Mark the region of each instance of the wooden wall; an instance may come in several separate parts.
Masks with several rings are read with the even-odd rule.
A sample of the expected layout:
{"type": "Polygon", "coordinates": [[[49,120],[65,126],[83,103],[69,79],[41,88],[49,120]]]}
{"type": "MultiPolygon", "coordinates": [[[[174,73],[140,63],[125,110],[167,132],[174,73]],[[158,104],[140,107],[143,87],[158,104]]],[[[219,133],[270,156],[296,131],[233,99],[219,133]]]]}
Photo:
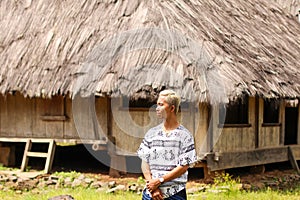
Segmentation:
{"type": "Polygon", "coordinates": [[[283,123],[282,123],[284,112],[284,105],[282,102],[280,106],[279,123],[277,124],[264,124],[263,121],[264,102],[263,99],[259,99],[259,106],[258,131],[258,146],[259,148],[270,147],[277,147],[281,145],[281,139],[282,129],[283,123]]]}
{"type": "MultiPolygon", "coordinates": [[[[140,108],[134,109],[130,109],[122,108],[122,103],[121,99],[113,99],[112,102],[113,129],[112,133],[116,140],[116,146],[120,149],[116,151],[118,154],[131,155],[135,154],[146,132],[151,128],[161,123],[156,117],[156,113],[154,109],[149,109],[151,110],[140,108]]],[[[195,120],[198,119],[194,117],[196,112],[198,111],[194,104],[190,104],[187,109],[182,109],[178,116],[179,121],[192,133],[196,132],[195,131],[195,120]]]]}
{"type": "Polygon", "coordinates": [[[195,147],[197,154],[200,157],[204,156],[210,149],[210,145],[209,128],[209,123],[210,119],[209,112],[209,105],[205,103],[199,103],[198,112],[196,112],[194,116],[195,118],[195,127],[194,131],[195,147]]]}
{"type": "Polygon", "coordinates": [[[214,151],[217,152],[243,151],[246,150],[255,149],[255,113],[255,98],[251,97],[249,99],[249,110],[248,115],[249,125],[246,125],[242,127],[228,127],[218,124],[219,120],[218,121],[219,115],[219,109],[214,109],[212,113],[213,113],[213,129],[214,135],[216,135],[220,137],[215,137],[213,142],[217,144],[214,147],[214,151]]]}
{"type": "MultiPolygon", "coordinates": [[[[72,100],[67,97],[57,96],[50,99],[36,98],[28,99],[17,93],[14,95],[0,96],[0,137],[21,138],[43,138],[66,139],[73,139],[77,140],[86,139],[92,140],[96,139],[92,129],[91,120],[85,120],[88,113],[92,112],[90,109],[77,113],[82,116],[76,118],[84,118],[78,126],[85,127],[85,128],[83,133],[79,134],[78,133],[74,123],[72,104],[72,100]]],[[[107,100],[104,98],[96,98],[95,106],[99,124],[105,134],[107,131],[107,117],[106,119],[107,111],[107,100]]]]}
{"type": "MultiPolygon", "coordinates": [[[[33,98],[32,99],[26,98],[19,94],[14,95],[0,96],[0,138],[10,137],[11,138],[48,138],[72,140],[98,140],[103,136],[107,136],[108,128],[108,123],[112,123],[112,136],[116,138],[117,153],[128,155],[134,155],[146,132],[151,128],[161,123],[157,118],[154,109],[136,109],[130,110],[123,108],[121,99],[112,99],[111,103],[112,119],[108,121],[108,98],[96,98],[94,108],[92,103],[87,107],[81,106],[87,102],[74,102],[70,98],[58,96],[51,99],[33,98]],[[92,121],[89,116],[94,110],[95,109],[97,119],[99,124],[98,128],[100,133],[95,134],[95,128],[92,121]],[[76,112],[76,118],[74,115],[72,106],[81,107],[76,112]],[[74,119],[77,122],[75,127],[74,119]],[[78,135],[78,126],[80,130],[78,135]]],[[[250,96],[249,101],[248,125],[243,127],[223,127],[218,124],[219,108],[201,102],[197,107],[193,104],[181,111],[178,116],[179,120],[190,132],[194,134],[196,150],[199,156],[206,151],[210,151],[212,146],[214,152],[229,152],[248,151],[260,148],[265,148],[283,146],[284,130],[284,103],[281,103],[279,124],[267,126],[263,124],[263,100],[259,98],[258,111],[256,111],[255,98],[250,96]],[[259,113],[256,119],[256,112],[259,113]]],[[[298,144],[300,136],[300,118],[299,116],[298,131],[298,144]]]]}
{"type": "Polygon", "coordinates": [[[249,97],[249,111],[248,115],[249,123],[249,127],[245,126],[246,127],[223,127],[218,124],[218,115],[219,117],[218,109],[215,109],[213,112],[214,119],[213,126],[214,135],[220,135],[220,136],[215,147],[214,146],[214,151],[228,152],[235,151],[242,151],[254,149],[258,148],[275,147],[281,146],[283,145],[284,123],[284,103],[282,102],[280,106],[279,123],[277,124],[263,124],[263,116],[264,104],[261,98],[257,99],[259,104],[258,107],[258,116],[255,115],[255,103],[256,99],[253,97],[249,97]],[[255,122],[257,116],[258,125],[255,122]],[[256,147],[256,142],[258,143],[256,147]]]}

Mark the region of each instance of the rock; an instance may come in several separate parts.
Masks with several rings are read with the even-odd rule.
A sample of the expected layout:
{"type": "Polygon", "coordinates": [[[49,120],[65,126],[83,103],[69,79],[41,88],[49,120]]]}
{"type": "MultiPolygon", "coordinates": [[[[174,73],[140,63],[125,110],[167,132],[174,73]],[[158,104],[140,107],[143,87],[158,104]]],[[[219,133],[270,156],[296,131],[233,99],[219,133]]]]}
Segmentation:
{"type": "Polygon", "coordinates": [[[12,175],[8,177],[9,181],[10,181],[14,182],[18,180],[18,177],[14,175],[12,175]]]}
{"type": "Polygon", "coordinates": [[[64,184],[63,182],[64,186],[69,187],[73,186],[72,185],[72,179],[69,177],[68,177],[64,179],[64,184]]]}
{"type": "Polygon", "coordinates": [[[112,181],[108,182],[108,187],[111,188],[116,187],[116,181],[112,181]]]}
{"type": "Polygon", "coordinates": [[[136,184],[133,184],[128,186],[128,191],[131,191],[136,192],[138,187],[137,186],[136,184]]]}
{"type": "Polygon", "coordinates": [[[84,180],[85,178],[86,177],[82,174],[76,179],[80,180],[84,180]]]}
{"type": "Polygon", "coordinates": [[[82,180],[78,179],[74,179],[74,181],[73,181],[71,186],[72,188],[80,186],[82,182],[82,180]]]}
{"type": "Polygon", "coordinates": [[[74,197],[73,197],[70,195],[61,195],[53,197],[52,197],[47,200],[75,200],[74,197]]]}
{"type": "Polygon", "coordinates": [[[16,182],[25,182],[30,180],[30,178],[22,177],[24,178],[18,177],[16,182]]]}
{"type": "Polygon", "coordinates": [[[22,191],[20,190],[16,190],[15,193],[18,194],[22,194],[22,191]]]}
{"type": "Polygon", "coordinates": [[[50,180],[54,183],[56,183],[54,184],[58,183],[59,179],[59,177],[51,175],[52,176],[49,176],[48,180],[50,180]]]}
{"type": "Polygon", "coordinates": [[[243,189],[248,190],[249,190],[253,187],[249,184],[243,184],[243,189]]]}
{"type": "Polygon", "coordinates": [[[108,184],[100,181],[96,181],[98,182],[92,182],[90,186],[92,188],[98,188],[108,186],[108,184]]]}
{"type": "Polygon", "coordinates": [[[101,187],[105,188],[109,188],[109,183],[107,182],[100,181],[101,185],[101,187]]]}
{"type": "Polygon", "coordinates": [[[137,188],[137,194],[141,194],[143,192],[144,188],[145,187],[141,187],[141,186],[137,188]]]}
{"type": "Polygon", "coordinates": [[[108,190],[107,193],[111,193],[117,191],[125,191],[126,189],[125,185],[119,185],[115,187],[108,190]]]}
{"type": "Polygon", "coordinates": [[[85,178],[84,181],[86,184],[91,184],[94,180],[90,178],[85,178]]]}
{"type": "Polygon", "coordinates": [[[6,188],[10,189],[14,189],[19,185],[17,183],[13,182],[6,182],[5,185],[6,188]]]}
{"type": "Polygon", "coordinates": [[[38,188],[43,188],[47,186],[47,185],[45,181],[40,181],[37,185],[38,188]]]}
{"type": "Polygon", "coordinates": [[[49,179],[51,180],[48,180],[44,183],[47,183],[45,184],[49,186],[50,185],[54,185],[58,182],[54,180],[49,179]]]}
{"type": "Polygon", "coordinates": [[[0,182],[7,182],[9,179],[7,176],[1,175],[0,178],[0,182]]]}

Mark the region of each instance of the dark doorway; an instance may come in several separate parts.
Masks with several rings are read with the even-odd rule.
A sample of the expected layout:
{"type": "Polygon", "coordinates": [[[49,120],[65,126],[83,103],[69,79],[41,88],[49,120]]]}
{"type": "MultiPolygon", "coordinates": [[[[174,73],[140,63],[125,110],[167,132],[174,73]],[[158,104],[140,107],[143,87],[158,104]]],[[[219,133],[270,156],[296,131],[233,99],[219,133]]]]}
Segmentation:
{"type": "Polygon", "coordinates": [[[284,144],[287,145],[293,144],[297,144],[297,140],[298,122],[298,107],[286,107],[285,110],[285,131],[284,144]]]}

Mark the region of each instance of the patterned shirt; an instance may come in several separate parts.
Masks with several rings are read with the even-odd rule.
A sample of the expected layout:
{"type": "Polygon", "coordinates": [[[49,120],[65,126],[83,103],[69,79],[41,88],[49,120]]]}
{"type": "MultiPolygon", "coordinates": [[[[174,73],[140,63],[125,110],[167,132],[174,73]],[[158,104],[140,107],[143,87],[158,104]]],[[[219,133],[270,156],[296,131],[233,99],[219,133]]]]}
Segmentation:
{"type": "MultiPolygon", "coordinates": [[[[152,178],[155,179],[161,177],[169,172],[178,166],[190,165],[196,162],[196,154],[194,146],[194,141],[193,137],[189,131],[185,127],[181,125],[167,134],[163,130],[164,124],[159,125],[150,129],[146,134],[137,152],[139,157],[143,160],[149,164],[151,172],[152,178]]],[[[188,173],[187,171],[179,177],[172,180],[164,183],[159,187],[163,194],[163,197],[166,198],[175,194],[184,189],[188,178],[188,173]]],[[[147,191],[148,195],[150,193],[147,191]]]]}

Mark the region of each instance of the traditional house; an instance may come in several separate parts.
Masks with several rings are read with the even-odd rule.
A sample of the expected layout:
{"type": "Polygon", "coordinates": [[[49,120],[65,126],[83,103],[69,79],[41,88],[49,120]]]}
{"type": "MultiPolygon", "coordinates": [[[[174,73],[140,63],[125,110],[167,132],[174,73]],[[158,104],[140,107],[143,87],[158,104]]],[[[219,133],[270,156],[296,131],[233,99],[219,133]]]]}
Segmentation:
{"type": "Polygon", "coordinates": [[[165,88],[171,88],[179,92],[183,100],[179,119],[194,135],[199,161],[206,164],[210,170],[259,165],[290,160],[297,166],[296,160],[300,158],[300,123],[298,99],[300,95],[299,65],[300,49],[300,25],[295,16],[284,11],[278,4],[263,0],[244,1],[240,0],[225,1],[179,0],[152,1],[134,0],[103,1],[87,0],[78,2],[64,1],[30,0],[21,2],[4,0],[0,4],[1,15],[0,20],[0,66],[0,141],[7,145],[1,149],[3,155],[13,157],[13,142],[27,142],[21,167],[24,171],[30,156],[47,157],[45,172],[50,170],[56,143],[90,144],[94,150],[108,150],[111,157],[112,172],[130,170],[125,168],[126,156],[134,156],[137,149],[147,129],[158,123],[152,106],[159,91],[165,88]],[[49,142],[48,153],[30,152],[32,142],[49,142]]]}

